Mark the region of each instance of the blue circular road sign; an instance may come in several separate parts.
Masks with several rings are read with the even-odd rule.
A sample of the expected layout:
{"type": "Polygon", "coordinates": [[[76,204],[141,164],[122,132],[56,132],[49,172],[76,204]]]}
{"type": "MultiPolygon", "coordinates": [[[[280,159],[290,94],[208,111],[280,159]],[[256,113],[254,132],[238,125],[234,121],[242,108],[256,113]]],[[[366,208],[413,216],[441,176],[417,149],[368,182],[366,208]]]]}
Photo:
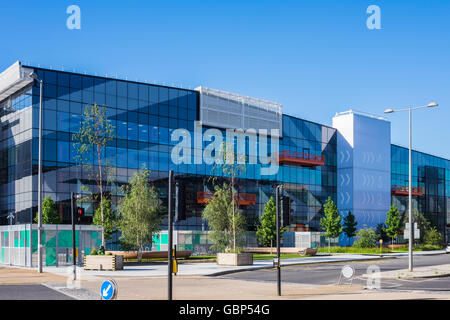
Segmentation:
{"type": "Polygon", "coordinates": [[[115,281],[113,280],[104,280],[102,284],[100,289],[100,293],[103,300],[110,300],[115,299],[115,298],[117,294],[117,285],[115,281]]]}

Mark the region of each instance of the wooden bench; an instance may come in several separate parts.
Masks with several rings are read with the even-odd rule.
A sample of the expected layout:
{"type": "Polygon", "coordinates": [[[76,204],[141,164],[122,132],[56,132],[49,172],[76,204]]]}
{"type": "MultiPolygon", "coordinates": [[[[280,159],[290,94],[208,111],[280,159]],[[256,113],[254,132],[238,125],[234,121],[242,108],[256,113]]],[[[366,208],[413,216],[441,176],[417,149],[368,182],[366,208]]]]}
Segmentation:
{"type": "MultiPolygon", "coordinates": [[[[280,253],[283,254],[289,254],[310,255],[314,255],[318,252],[316,248],[305,248],[285,247],[281,247],[280,249],[280,253]]],[[[277,251],[276,248],[264,247],[249,247],[244,249],[245,252],[255,253],[276,254],[277,251]]]]}
{"type": "MultiPolygon", "coordinates": [[[[167,258],[168,256],[168,251],[143,251],[142,254],[142,259],[167,258]]],[[[105,254],[106,254],[110,252],[115,255],[119,255],[123,256],[123,259],[137,259],[137,252],[135,251],[106,251],[105,254]]],[[[176,251],[176,258],[188,258],[192,255],[192,251],[184,250],[177,251],[179,250],[176,251]]]]}

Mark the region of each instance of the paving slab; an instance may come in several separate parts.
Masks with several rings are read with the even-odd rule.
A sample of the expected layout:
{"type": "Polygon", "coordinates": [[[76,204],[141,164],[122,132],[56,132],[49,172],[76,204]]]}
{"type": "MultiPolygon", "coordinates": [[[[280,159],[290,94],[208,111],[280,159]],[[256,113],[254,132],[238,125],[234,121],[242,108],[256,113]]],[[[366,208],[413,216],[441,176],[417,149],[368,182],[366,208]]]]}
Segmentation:
{"type": "MultiPolygon", "coordinates": [[[[382,279],[404,279],[423,278],[450,277],[450,264],[445,264],[443,265],[439,265],[423,267],[417,267],[412,270],[414,271],[409,271],[408,269],[404,269],[388,271],[380,272],[378,276],[382,279]]],[[[372,275],[367,274],[363,274],[362,277],[365,278],[373,277],[373,273],[372,275]]]]}

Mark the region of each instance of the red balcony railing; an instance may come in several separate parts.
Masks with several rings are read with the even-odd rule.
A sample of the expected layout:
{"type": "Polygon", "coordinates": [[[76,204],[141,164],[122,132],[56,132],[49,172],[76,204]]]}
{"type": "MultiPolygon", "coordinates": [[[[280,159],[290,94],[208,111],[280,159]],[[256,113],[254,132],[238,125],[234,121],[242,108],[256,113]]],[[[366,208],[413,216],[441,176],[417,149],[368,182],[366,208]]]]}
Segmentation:
{"type": "Polygon", "coordinates": [[[296,165],[312,167],[319,166],[323,166],[325,163],[325,157],[322,155],[318,155],[312,154],[293,151],[288,151],[280,151],[279,156],[279,163],[282,164],[284,163],[296,165]]]}
{"type": "MultiPolygon", "coordinates": [[[[240,193],[236,195],[238,202],[239,205],[255,205],[256,203],[256,194],[240,193]]],[[[211,199],[213,197],[214,193],[210,191],[201,191],[197,192],[197,203],[200,204],[204,204],[208,203],[211,199]]]]}
{"type": "MultiPolygon", "coordinates": [[[[405,196],[409,195],[409,187],[407,186],[403,186],[393,185],[391,189],[391,193],[395,195],[405,195],[405,196]]],[[[422,196],[424,193],[424,191],[422,187],[412,187],[412,195],[415,196],[422,196]]]]}

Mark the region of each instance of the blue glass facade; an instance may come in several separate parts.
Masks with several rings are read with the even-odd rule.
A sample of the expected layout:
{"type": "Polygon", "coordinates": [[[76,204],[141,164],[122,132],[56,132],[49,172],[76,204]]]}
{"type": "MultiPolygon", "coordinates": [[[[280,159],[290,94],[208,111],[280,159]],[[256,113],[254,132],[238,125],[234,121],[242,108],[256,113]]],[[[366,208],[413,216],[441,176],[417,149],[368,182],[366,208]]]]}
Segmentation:
{"type": "MultiPolygon", "coordinates": [[[[427,219],[444,235],[448,235],[447,225],[450,220],[450,161],[446,159],[412,150],[412,186],[418,188],[418,194],[413,196],[413,208],[424,214],[427,219]]],[[[392,165],[391,180],[392,186],[409,186],[409,149],[392,144],[391,149],[392,165]]],[[[408,202],[408,196],[392,194],[392,204],[395,204],[402,214],[407,216],[408,202]]]]}
{"type": "MultiPolygon", "coordinates": [[[[88,181],[88,173],[76,162],[76,144],[73,140],[73,134],[79,130],[85,106],[95,104],[106,107],[108,120],[115,128],[115,138],[108,145],[103,156],[112,166],[116,187],[127,183],[135,171],[144,167],[151,170],[151,179],[159,190],[163,203],[167,202],[167,180],[168,170],[174,170],[176,176],[183,181],[187,219],[178,223],[177,228],[198,230],[205,227],[200,217],[203,207],[196,199],[197,192],[214,190],[207,177],[220,174],[212,165],[202,164],[174,164],[169,154],[178,141],[171,141],[171,135],[176,128],[185,128],[194,136],[194,121],[199,119],[199,94],[195,91],[71,73],[34,68],[38,78],[44,81],[43,100],[43,147],[44,197],[50,195],[56,202],[64,222],[70,222],[69,207],[70,192],[85,193],[81,188],[82,184],[93,183],[88,181]]],[[[247,165],[239,177],[239,192],[256,195],[256,202],[242,207],[247,217],[249,229],[254,229],[256,218],[262,211],[264,205],[273,193],[273,186],[284,181],[286,195],[291,197],[292,224],[303,224],[313,230],[318,230],[322,206],[328,195],[336,200],[336,144],[335,129],[285,115],[283,119],[283,137],[280,141],[280,150],[292,150],[325,156],[325,166],[305,167],[283,164],[276,175],[264,176],[260,174],[261,163],[247,165]]],[[[29,222],[37,210],[38,131],[39,125],[39,87],[37,82],[23,94],[12,100],[17,101],[16,113],[22,108],[32,109],[31,138],[21,146],[12,146],[15,155],[18,148],[25,148],[28,153],[24,164],[28,168],[17,171],[23,159],[9,160],[7,168],[10,184],[20,178],[20,174],[30,175],[33,169],[33,187],[27,196],[28,202],[22,210],[16,211],[17,223],[29,222]]],[[[3,212],[14,210],[16,199],[13,192],[3,196],[3,212]]],[[[86,214],[92,216],[96,207],[95,203],[85,206],[86,214]]],[[[93,154],[89,164],[97,164],[93,154]]],[[[113,196],[113,203],[117,204],[118,198],[113,196]]],[[[209,143],[203,142],[202,149],[209,143]]],[[[204,126],[203,132],[209,128],[204,126]]]]}
{"type": "MultiPolygon", "coordinates": [[[[32,68],[44,84],[43,99],[43,170],[44,176],[43,197],[49,195],[55,201],[64,223],[70,223],[70,192],[83,193],[82,184],[95,183],[89,180],[89,173],[76,160],[76,150],[73,134],[79,130],[84,109],[88,105],[96,104],[106,107],[108,120],[114,127],[114,139],[108,144],[103,155],[112,167],[112,175],[115,181],[108,193],[127,183],[136,171],[144,167],[151,170],[151,180],[159,191],[163,204],[167,204],[167,179],[169,170],[174,170],[176,178],[182,182],[187,219],[176,223],[177,230],[202,230],[206,228],[200,216],[205,205],[197,198],[200,192],[214,190],[209,177],[222,175],[210,164],[175,164],[171,159],[171,151],[179,141],[171,141],[173,131],[180,128],[186,129],[193,138],[195,134],[195,122],[200,119],[200,95],[197,91],[38,68],[32,68]]],[[[238,192],[254,196],[256,200],[241,206],[246,216],[249,230],[254,230],[257,218],[262,212],[265,204],[274,193],[274,186],[283,182],[285,196],[289,198],[291,218],[290,231],[320,230],[319,221],[323,214],[323,204],[329,196],[338,204],[337,163],[337,129],[287,115],[282,115],[282,136],[279,140],[280,155],[284,152],[295,152],[323,158],[323,164],[307,165],[290,162],[281,162],[278,172],[273,175],[261,175],[262,163],[246,164],[245,169],[238,177],[238,192]]],[[[0,224],[8,223],[7,216],[13,211],[15,223],[29,223],[37,213],[38,134],[39,122],[39,85],[35,82],[0,103],[2,126],[0,138],[0,224]]],[[[414,197],[414,205],[430,219],[443,234],[450,218],[450,161],[418,152],[413,152],[413,186],[424,188],[424,195],[414,197]]],[[[391,186],[406,186],[408,179],[408,162],[407,149],[392,144],[391,155],[391,186]]],[[[392,194],[392,202],[405,213],[408,197],[392,194]]],[[[93,202],[83,204],[87,216],[91,218],[98,204],[93,202]]],[[[120,199],[120,195],[112,195],[112,201],[115,206],[120,199]]],[[[88,163],[95,165],[97,160],[93,153],[88,163]]],[[[203,141],[201,146],[202,150],[210,143],[203,141]]],[[[192,138],[191,145],[195,155],[195,144],[192,138]]],[[[246,143],[246,154],[249,155],[249,143],[246,143]]],[[[205,125],[202,132],[211,129],[205,125]]],[[[267,143],[270,152],[270,136],[267,143]]],[[[224,135],[225,130],[219,129],[224,135]]]]}

